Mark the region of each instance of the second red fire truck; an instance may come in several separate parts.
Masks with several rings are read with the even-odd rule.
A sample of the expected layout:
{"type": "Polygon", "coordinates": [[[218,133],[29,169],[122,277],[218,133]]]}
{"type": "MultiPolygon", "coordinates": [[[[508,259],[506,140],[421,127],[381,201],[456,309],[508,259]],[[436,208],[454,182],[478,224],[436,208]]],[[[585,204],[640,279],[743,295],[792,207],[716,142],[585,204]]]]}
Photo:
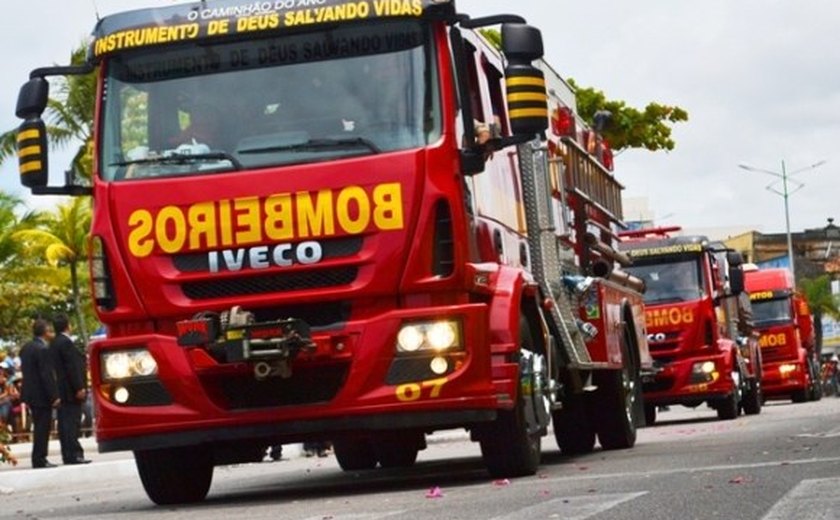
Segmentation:
{"type": "Polygon", "coordinates": [[[646,290],[644,297],[649,346],[657,369],[656,375],[644,383],[645,414],[648,425],[655,421],[658,406],[677,404],[695,407],[705,403],[716,410],[720,419],[734,419],[743,411],[749,414],[759,414],[762,402],[760,380],[760,353],[755,342],[746,337],[739,342],[739,297],[744,290],[741,254],[726,249],[723,244],[711,242],[704,236],[681,236],[679,226],[623,232],[624,241],[621,248],[634,262],[628,271],[645,282],[646,290]]]}

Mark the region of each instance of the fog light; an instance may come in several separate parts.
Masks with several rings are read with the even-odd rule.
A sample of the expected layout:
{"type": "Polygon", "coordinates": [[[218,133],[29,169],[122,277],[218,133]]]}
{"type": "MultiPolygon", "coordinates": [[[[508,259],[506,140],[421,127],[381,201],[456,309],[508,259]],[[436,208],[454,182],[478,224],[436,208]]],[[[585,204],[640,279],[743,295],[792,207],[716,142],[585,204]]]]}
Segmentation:
{"type": "Polygon", "coordinates": [[[701,368],[700,366],[702,372],[706,374],[711,374],[715,369],[715,363],[711,361],[707,361],[703,363],[702,362],[701,368]]]}
{"type": "Polygon", "coordinates": [[[439,356],[432,359],[430,363],[430,368],[432,372],[438,375],[445,374],[448,369],[448,361],[443,357],[439,356]]]}
{"type": "Polygon", "coordinates": [[[128,401],[129,397],[129,391],[124,387],[117,387],[114,392],[114,399],[117,403],[124,404],[128,401]]]}

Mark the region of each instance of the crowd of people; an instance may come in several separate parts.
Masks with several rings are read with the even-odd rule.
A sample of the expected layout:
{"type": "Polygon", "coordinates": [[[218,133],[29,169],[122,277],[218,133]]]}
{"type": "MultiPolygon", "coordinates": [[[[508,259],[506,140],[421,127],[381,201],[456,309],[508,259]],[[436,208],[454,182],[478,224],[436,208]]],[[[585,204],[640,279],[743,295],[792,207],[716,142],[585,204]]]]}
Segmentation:
{"type": "Polygon", "coordinates": [[[56,314],[51,323],[43,319],[36,319],[32,326],[33,338],[20,349],[19,356],[0,355],[0,461],[16,465],[18,461],[9,447],[13,434],[31,436],[32,445],[31,460],[32,468],[47,468],[57,466],[47,459],[50,435],[56,422],[63,464],[85,464],[91,461],[85,458],[80,441],[83,406],[87,399],[87,381],[85,353],[75,346],[71,335],[71,327],[67,314],[56,314]]]}

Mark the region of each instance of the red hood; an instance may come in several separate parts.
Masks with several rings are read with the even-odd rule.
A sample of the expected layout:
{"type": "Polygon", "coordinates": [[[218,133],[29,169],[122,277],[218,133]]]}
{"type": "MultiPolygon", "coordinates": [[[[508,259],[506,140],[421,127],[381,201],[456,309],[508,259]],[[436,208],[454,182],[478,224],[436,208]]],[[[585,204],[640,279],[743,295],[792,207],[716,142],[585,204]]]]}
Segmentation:
{"type": "Polygon", "coordinates": [[[785,324],[779,324],[768,326],[758,327],[760,334],[759,343],[764,361],[771,361],[794,360],[799,358],[799,347],[800,345],[799,334],[792,322],[785,324]]]}
{"type": "Polygon", "coordinates": [[[98,207],[97,218],[112,220],[114,244],[108,244],[109,254],[117,253],[127,269],[136,298],[156,316],[185,316],[200,310],[218,310],[237,305],[248,307],[289,304],[302,300],[339,300],[352,291],[356,298],[396,293],[414,233],[422,194],[422,174],[427,164],[423,150],[320,163],[192,177],[165,178],[98,186],[97,204],[106,204],[109,215],[103,216],[98,207]]]}
{"type": "Polygon", "coordinates": [[[703,300],[694,302],[656,305],[645,305],[646,324],[651,354],[656,357],[665,356],[672,356],[687,352],[706,345],[705,335],[704,314],[701,310],[703,300]]]}

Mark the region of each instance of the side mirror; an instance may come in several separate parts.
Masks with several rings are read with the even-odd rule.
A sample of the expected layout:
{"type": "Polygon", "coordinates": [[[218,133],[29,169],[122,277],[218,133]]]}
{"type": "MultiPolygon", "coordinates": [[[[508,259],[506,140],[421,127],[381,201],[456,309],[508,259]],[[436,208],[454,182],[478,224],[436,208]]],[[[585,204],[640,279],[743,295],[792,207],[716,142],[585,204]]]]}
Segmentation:
{"type": "Polygon", "coordinates": [[[40,118],[46,108],[49,92],[49,85],[45,78],[39,77],[31,79],[22,86],[19,92],[16,109],[16,116],[21,119],[25,119],[40,118]]]}
{"type": "Polygon", "coordinates": [[[511,130],[514,135],[532,136],[544,132],[548,127],[548,100],[544,74],[541,70],[533,66],[532,62],[542,57],[544,51],[541,34],[538,29],[523,23],[504,23],[502,27],[502,50],[508,62],[505,72],[506,93],[508,104],[511,130]]]}
{"type": "Polygon", "coordinates": [[[19,163],[19,170],[21,177],[21,183],[28,188],[35,190],[46,187],[48,182],[48,162],[46,125],[39,115],[25,121],[19,128],[16,139],[19,163]]]}
{"type": "Polygon", "coordinates": [[[727,262],[730,267],[738,267],[742,266],[744,262],[743,257],[740,252],[734,251],[728,251],[727,254],[727,262]]]}
{"type": "Polygon", "coordinates": [[[740,266],[734,267],[730,265],[729,274],[729,279],[730,289],[732,293],[737,295],[743,292],[745,288],[744,281],[744,276],[743,271],[740,266]]]}

